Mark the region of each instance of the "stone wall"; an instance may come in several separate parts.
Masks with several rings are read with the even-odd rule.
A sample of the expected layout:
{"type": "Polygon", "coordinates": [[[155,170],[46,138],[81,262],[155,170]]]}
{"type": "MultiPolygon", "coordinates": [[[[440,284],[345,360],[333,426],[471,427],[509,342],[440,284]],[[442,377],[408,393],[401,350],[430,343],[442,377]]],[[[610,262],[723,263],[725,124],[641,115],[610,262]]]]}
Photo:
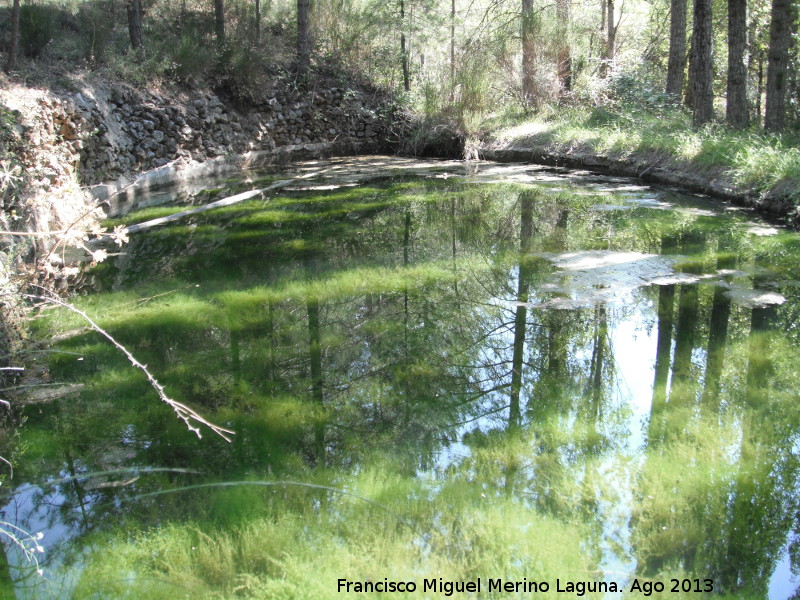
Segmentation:
{"type": "Polygon", "coordinates": [[[72,148],[80,183],[90,185],[157,168],[176,160],[201,162],[217,157],[305,144],[333,143],[344,152],[351,150],[387,151],[404,136],[408,121],[389,99],[375,92],[333,86],[305,91],[279,86],[248,106],[234,107],[211,92],[180,93],[144,92],[125,87],[88,87],[61,98],[61,105],[70,115],[56,124],[62,138],[72,148]]]}
{"type": "Polygon", "coordinates": [[[68,281],[62,258],[69,264],[75,259],[64,254],[63,248],[73,248],[83,257],[84,236],[97,230],[103,212],[124,210],[137,193],[189,181],[193,177],[323,154],[374,153],[392,151],[406,135],[411,121],[385,93],[363,86],[337,84],[332,76],[303,91],[292,81],[276,81],[257,98],[246,103],[226,101],[210,90],[138,90],[121,83],[77,80],[70,83],[71,92],[29,87],[16,82],[0,88],[0,112],[4,147],[12,148],[11,163],[21,169],[19,194],[4,199],[0,219],[1,228],[27,234],[0,238],[0,281],[18,265],[34,262],[44,274],[68,281]]]}

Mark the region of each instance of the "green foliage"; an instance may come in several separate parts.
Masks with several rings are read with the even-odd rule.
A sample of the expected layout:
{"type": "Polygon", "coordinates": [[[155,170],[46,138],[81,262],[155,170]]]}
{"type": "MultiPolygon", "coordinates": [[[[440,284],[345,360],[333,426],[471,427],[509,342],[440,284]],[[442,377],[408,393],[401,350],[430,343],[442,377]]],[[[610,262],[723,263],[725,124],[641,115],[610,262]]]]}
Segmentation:
{"type": "Polygon", "coordinates": [[[648,76],[641,72],[630,72],[626,71],[615,75],[612,80],[612,100],[619,104],[624,105],[635,110],[661,111],[674,107],[675,99],[664,93],[662,82],[654,80],[652,76],[648,76]]]}
{"type": "Polygon", "coordinates": [[[216,87],[225,89],[235,97],[244,100],[250,100],[256,97],[266,84],[265,77],[268,66],[259,51],[245,43],[235,43],[228,40],[225,45],[218,53],[216,59],[216,67],[214,76],[216,87]]]}
{"type": "Polygon", "coordinates": [[[113,17],[109,15],[108,8],[103,4],[82,4],[79,9],[78,14],[81,36],[80,40],[82,55],[90,64],[96,65],[104,62],[111,42],[114,28],[113,17]]]}
{"type": "Polygon", "coordinates": [[[187,81],[193,78],[203,78],[213,66],[214,62],[215,46],[208,40],[208,32],[195,27],[191,27],[181,33],[180,39],[173,49],[172,58],[175,74],[182,80],[187,81]]]}
{"type": "Polygon", "coordinates": [[[39,58],[52,39],[56,31],[59,8],[46,4],[22,4],[20,8],[20,47],[25,55],[32,58],[39,58]]]}

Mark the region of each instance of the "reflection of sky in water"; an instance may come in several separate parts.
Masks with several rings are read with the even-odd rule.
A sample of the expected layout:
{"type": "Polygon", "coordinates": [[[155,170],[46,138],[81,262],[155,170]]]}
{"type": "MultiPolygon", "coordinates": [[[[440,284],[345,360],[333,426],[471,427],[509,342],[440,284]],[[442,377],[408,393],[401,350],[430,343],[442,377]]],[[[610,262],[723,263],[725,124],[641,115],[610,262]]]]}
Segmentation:
{"type": "MultiPolygon", "coordinates": [[[[606,485],[595,488],[596,517],[600,520],[600,567],[606,580],[623,584],[638,568],[632,545],[635,482],[643,467],[651,407],[658,331],[656,309],[657,286],[700,283],[726,287],[730,300],[749,308],[786,301],[778,292],[748,289],[752,272],[730,271],[699,275],[676,272],[674,266],[682,257],[601,250],[588,250],[558,253],[537,253],[536,257],[548,260],[556,270],[541,283],[532,285],[527,304],[527,324],[534,325],[547,310],[580,315],[602,305],[606,309],[608,350],[614,364],[603,369],[610,380],[603,403],[604,417],[597,423],[598,433],[613,443],[601,453],[597,470],[606,485]]],[[[481,183],[493,181],[543,184],[576,191],[614,194],[613,202],[592,207],[601,211],[676,208],[668,194],[619,178],[597,177],[526,165],[490,165],[481,167],[474,180],[481,183]]],[[[310,162],[295,167],[294,176],[315,175],[292,189],[318,191],[351,186],[378,174],[413,173],[432,178],[464,177],[462,164],[455,162],[428,163],[411,159],[358,159],[347,163],[310,162]]],[[[446,478],[448,469],[466,461],[471,455],[469,442],[462,441],[472,433],[507,428],[509,391],[507,387],[481,397],[471,414],[478,416],[448,432],[453,441],[436,447],[430,467],[416,472],[419,478],[432,482],[446,478]]],[[[43,491],[31,485],[20,490],[14,500],[15,522],[30,531],[46,533],[42,543],[52,552],[71,537],[70,525],[63,523],[54,508],[67,500],[55,492],[40,508],[33,507],[33,497],[43,491]]],[[[520,270],[512,268],[505,286],[510,295],[488,299],[509,324],[500,328],[489,337],[490,344],[480,352],[480,362],[490,364],[500,358],[510,367],[510,348],[514,342],[513,319],[519,303],[513,296],[520,270]],[[499,357],[497,348],[505,348],[505,355],[499,357]]],[[[770,579],[769,600],[787,600],[796,587],[786,548],[770,579]]],[[[49,581],[47,594],[54,598],[63,593],[75,571],[68,570],[63,579],[49,581]]],[[[587,363],[591,358],[590,342],[571,346],[573,361],[587,363]]],[[[540,376],[529,368],[523,376],[522,411],[524,415],[534,377],[540,376]]],[[[694,217],[718,216],[719,211],[694,207],[680,209],[682,215],[694,217]]],[[[473,379],[489,381],[498,372],[486,366],[474,371],[473,379]]],[[[692,347],[692,363],[705,364],[705,348],[692,347]]],[[[573,412],[559,416],[569,428],[579,416],[573,412]]],[[[754,227],[750,231],[756,235],[775,235],[771,229],[754,227]]],[[[362,358],[365,370],[370,361],[370,347],[365,343],[362,358]]],[[[13,566],[24,566],[12,551],[8,556],[13,566]]],[[[486,322],[498,318],[485,309],[486,322]]],[[[576,479],[583,476],[580,465],[573,474],[576,479]]],[[[45,571],[58,565],[44,563],[45,571]]],[[[607,594],[609,600],[622,594],[607,594]]]]}
{"type": "Polygon", "coordinates": [[[770,600],[787,600],[793,597],[800,581],[796,575],[792,573],[791,568],[789,551],[788,546],[783,552],[780,560],[772,574],[770,579],[768,592],[770,600]]]}
{"type": "Polygon", "coordinates": [[[36,567],[19,548],[3,540],[18,599],[23,600],[49,598],[66,598],[80,572],[80,565],[74,565],[66,569],[62,562],[66,546],[76,533],[74,525],[62,520],[60,507],[68,503],[68,499],[57,491],[45,492],[41,487],[25,484],[15,490],[14,496],[2,509],[3,519],[11,522],[31,535],[42,534],[41,544],[45,552],[37,555],[43,574],[40,578],[36,573],[36,567]]]}

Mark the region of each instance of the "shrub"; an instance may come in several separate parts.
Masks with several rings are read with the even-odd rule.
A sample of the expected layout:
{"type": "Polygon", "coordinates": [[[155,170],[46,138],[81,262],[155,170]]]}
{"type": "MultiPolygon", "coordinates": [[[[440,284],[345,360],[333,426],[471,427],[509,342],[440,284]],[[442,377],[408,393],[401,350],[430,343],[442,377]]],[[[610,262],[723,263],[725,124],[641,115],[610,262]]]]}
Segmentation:
{"type": "Polygon", "coordinates": [[[58,9],[52,6],[32,4],[25,4],[20,7],[20,47],[25,56],[32,58],[40,57],[48,43],[52,40],[56,30],[57,16],[58,9]]]}
{"type": "Polygon", "coordinates": [[[80,7],[79,14],[80,29],[82,36],[81,40],[83,57],[92,64],[97,64],[103,62],[114,28],[113,18],[104,10],[97,6],[85,4],[80,7]]]}
{"type": "Polygon", "coordinates": [[[183,80],[188,80],[192,78],[203,78],[214,63],[214,45],[208,42],[202,32],[197,28],[191,27],[182,32],[180,41],[174,47],[172,59],[176,75],[183,80]]]}

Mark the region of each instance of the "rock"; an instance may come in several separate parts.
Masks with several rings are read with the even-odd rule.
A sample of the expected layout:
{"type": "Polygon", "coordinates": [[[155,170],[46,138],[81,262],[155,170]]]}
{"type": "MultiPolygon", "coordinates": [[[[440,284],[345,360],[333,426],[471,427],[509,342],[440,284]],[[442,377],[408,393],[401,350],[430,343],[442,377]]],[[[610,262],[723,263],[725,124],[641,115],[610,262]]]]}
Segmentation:
{"type": "Polygon", "coordinates": [[[78,129],[71,121],[67,120],[61,123],[59,130],[59,134],[63,139],[68,141],[75,140],[78,136],[78,129]]]}

